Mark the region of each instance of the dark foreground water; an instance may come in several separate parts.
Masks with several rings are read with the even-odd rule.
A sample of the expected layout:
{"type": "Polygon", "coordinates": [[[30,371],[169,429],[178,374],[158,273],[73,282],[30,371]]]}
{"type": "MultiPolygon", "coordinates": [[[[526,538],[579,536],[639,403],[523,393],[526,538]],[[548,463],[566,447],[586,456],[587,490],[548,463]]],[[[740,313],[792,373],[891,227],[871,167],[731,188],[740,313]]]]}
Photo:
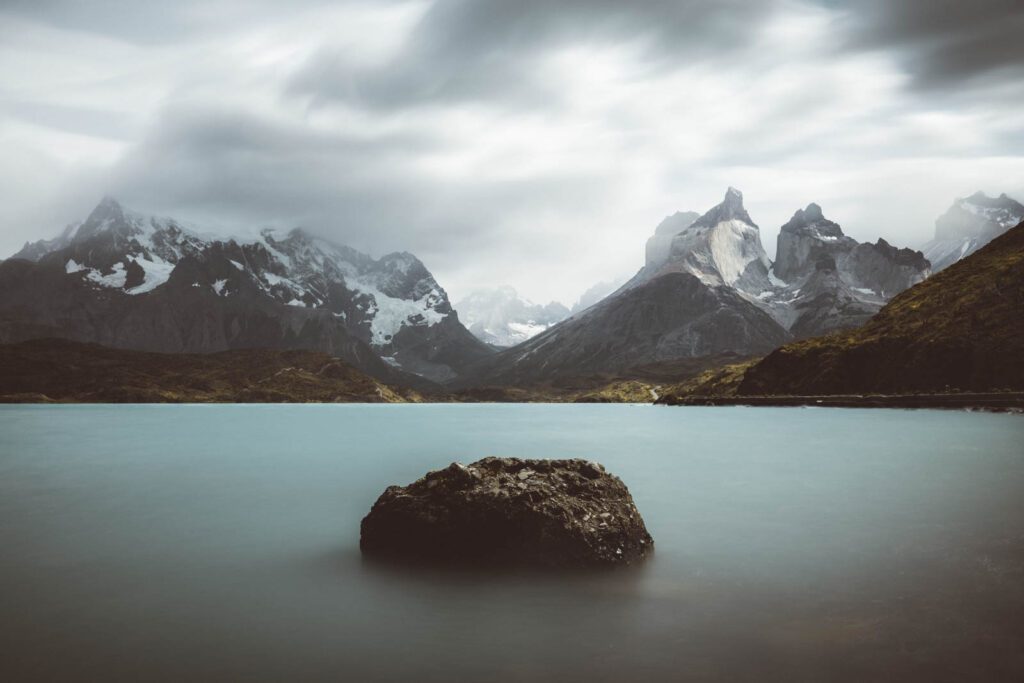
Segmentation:
{"type": "Polygon", "coordinates": [[[30,406],[0,408],[0,681],[508,681],[743,681],[1024,681],[1024,417],[927,411],[510,405],[332,406],[30,406]],[[363,563],[357,550],[359,521],[386,484],[408,482],[455,459],[468,462],[486,455],[594,458],[625,479],[656,541],[656,557],[640,570],[601,576],[482,575],[393,570],[363,563]]]}

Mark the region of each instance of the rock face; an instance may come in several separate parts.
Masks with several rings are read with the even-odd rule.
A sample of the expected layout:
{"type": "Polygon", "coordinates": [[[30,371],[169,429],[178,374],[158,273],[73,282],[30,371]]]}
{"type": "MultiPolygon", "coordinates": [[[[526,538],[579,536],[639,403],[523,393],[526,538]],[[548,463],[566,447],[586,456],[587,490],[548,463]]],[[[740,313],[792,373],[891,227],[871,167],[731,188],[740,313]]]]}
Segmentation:
{"type": "Polygon", "coordinates": [[[388,487],[361,523],[360,548],[365,555],[387,559],[461,565],[523,566],[561,568],[594,568],[633,564],[653,551],[653,541],[624,483],[600,465],[583,460],[527,460],[489,457],[466,466],[457,463],[431,473],[410,485],[388,487]]]}
{"type": "Polygon", "coordinates": [[[771,270],[772,285],[757,295],[757,301],[797,338],[816,336],[859,326],[880,310],[888,299],[925,279],[930,273],[930,264],[921,252],[896,248],[881,238],[875,243],[860,243],[844,234],[839,224],[827,219],[819,205],[812,203],[801,209],[781,228],[777,243],[777,259],[771,270]]]}
{"type": "Polygon", "coordinates": [[[0,341],[17,341],[45,336],[62,337],[121,348],[165,352],[209,352],[240,348],[300,348],[336,354],[379,379],[395,382],[382,368],[392,368],[440,382],[455,377],[464,365],[491,353],[461,325],[444,291],[423,264],[410,253],[393,253],[377,259],[297,230],[283,233],[266,229],[250,241],[209,239],[172,219],[145,216],[126,209],[106,197],[83,223],[70,226],[56,239],[29,244],[7,263],[0,285],[0,341]]]}
{"type": "Polygon", "coordinates": [[[501,347],[510,347],[527,340],[568,317],[570,313],[569,309],[561,303],[553,301],[545,305],[533,303],[521,297],[513,287],[505,286],[496,288],[476,290],[455,305],[461,319],[473,335],[485,343],[501,347]]]}
{"type": "Polygon", "coordinates": [[[780,280],[789,281],[801,277],[806,277],[815,271],[818,263],[824,258],[831,258],[834,262],[838,256],[844,255],[857,246],[857,242],[852,238],[844,235],[839,224],[825,218],[819,204],[811,203],[804,209],[799,209],[789,221],[781,227],[777,243],[776,260],[773,267],[773,272],[780,280]]]}
{"type": "Polygon", "coordinates": [[[709,286],[729,286],[755,295],[769,285],[768,273],[771,263],[761,244],[759,230],[744,207],[742,192],[730,186],[724,196],[723,201],[695,220],[690,220],[691,213],[678,213],[664,220],[653,237],[656,241],[654,249],[648,243],[648,257],[645,265],[633,279],[625,285],[624,289],[641,285],[665,274],[682,272],[692,274],[709,286]],[[662,245],[665,232],[672,233],[666,253],[662,245]]]}
{"type": "Polygon", "coordinates": [[[995,238],[1001,235],[1024,219],[1024,205],[1003,194],[995,198],[989,197],[980,191],[968,197],[957,199],[947,211],[936,220],[935,238],[923,247],[924,254],[930,260],[933,270],[937,272],[970,255],[995,238]]]}

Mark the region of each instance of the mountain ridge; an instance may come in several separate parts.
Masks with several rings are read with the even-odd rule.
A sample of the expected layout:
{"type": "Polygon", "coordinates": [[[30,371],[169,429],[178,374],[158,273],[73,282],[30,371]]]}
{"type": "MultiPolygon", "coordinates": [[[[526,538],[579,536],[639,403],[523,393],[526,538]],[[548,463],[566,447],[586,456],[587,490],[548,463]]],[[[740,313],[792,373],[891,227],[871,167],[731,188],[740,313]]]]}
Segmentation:
{"type": "Polygon", "coordinates": [[[287,232],[264,230],[250,242],[202,237],[174,219],[155,218],[127,210],[107,196],[85,221],[64,231],[58,239],[28,244],[19,254],[35,257],[24,277],[48,284],[95,315],[85,323],[59,300],[33,292],[29,282],[17,283],[20,258],[8,259],[0,312],[0,339],[15,340],[27,329],[41,326],[50,334],[114,346],[156,351],[220,351],[240,345],[278,347],[294,344],[338,354],[375,376],[392,382],[400,372],[420,375],[431,381],[451,380],[465,364],[492,352],[463,328],[445,293],[420,260],[407,252],[394,252],[376,260],[354,249],[317,238],[298,228],[287,232]],[[180,316],[173,321],[146,297],[155,299],[174,312],[185,299],[205,312],[205,322],[180,316]],[[125,324],[124,318],[149,320],[162,337],[125,324]],[[68,289],[57,273],[81,286],[68,289]],[[189,286],[214,295],[198,298],[189,286]],[[262,327],[264,334],[250,334],[254,326],[262,327]],[[277,320],[276,330],[265,319],[277,320]]]}

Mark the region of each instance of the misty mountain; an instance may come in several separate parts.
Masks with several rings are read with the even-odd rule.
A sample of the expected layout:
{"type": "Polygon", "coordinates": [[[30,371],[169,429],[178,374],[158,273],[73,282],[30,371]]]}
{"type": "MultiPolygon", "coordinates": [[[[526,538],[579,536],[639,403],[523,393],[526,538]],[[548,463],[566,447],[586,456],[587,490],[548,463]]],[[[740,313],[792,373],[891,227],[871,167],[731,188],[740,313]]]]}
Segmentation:
{"type": "Polygon", "coordinates": [[[970,255],[992,240],[1024,220],[1024,205],[1004,194],[992,199],[980,191],[968,197],[957,199],[949,209],[936,220],[935,237],[923,247],[924,254],[932,264],[932,269],[937,272],[970,255]]]}
{"type": "Polygon", "coordinates": [[[455,305],[463,324],[481,341],[499,347],[510,347],[527,340],[568,317],[571,312],[563,304],[553,301],[545,305],[535,304],[519,296],[514,287],[504,286],[490,289],[481,289],[474,291],[455,305]]]}
{"type": "Polygon", "coordinates": [[[583,292],[575,304],[571,307],[571,314],[574,315],[583,311],[599,302],[620,288],[624,282],[625,278],[606,280],[593,285],[583,292]]]}
{"type": "Polygon", "coordinates": [[[407,253],[393,253],[376,260],[349,247],[318,239],[298,229],[285,233],[265,229],[254,241],[210,239],[172,219],[148,217],[126,209],[106,197],[85,221],[68,227],[58,238],[29,244],[0,267],[0,339],[9,342],[41,336],[56,336],[121,348],[170,352],[206,352],[240,348],[298,348],[328,352],[383,380],[393,382],[404,373],[414,373],[434,381],[450,380],[466,365],[491,352],[462,326],[444,291],[417,257],[407,253]]]}

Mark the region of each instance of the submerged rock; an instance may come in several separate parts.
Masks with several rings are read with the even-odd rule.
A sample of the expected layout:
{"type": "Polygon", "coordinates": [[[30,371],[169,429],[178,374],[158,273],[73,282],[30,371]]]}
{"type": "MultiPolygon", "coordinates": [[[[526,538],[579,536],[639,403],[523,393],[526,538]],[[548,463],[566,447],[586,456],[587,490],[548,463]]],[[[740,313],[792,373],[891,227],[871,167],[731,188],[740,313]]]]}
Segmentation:
{"type": "Polygon", "coordinates": [[[387,487],[362,522],[360,546],[365,555],[391,559],[448,563],[579,568],[625,565],[639,561],[653,550],[653,542],[625,484],[600,465],[584,460],[529,460],[488,457],[466,466],[458,463],[430,473],[410,485],[387,487]]]}

